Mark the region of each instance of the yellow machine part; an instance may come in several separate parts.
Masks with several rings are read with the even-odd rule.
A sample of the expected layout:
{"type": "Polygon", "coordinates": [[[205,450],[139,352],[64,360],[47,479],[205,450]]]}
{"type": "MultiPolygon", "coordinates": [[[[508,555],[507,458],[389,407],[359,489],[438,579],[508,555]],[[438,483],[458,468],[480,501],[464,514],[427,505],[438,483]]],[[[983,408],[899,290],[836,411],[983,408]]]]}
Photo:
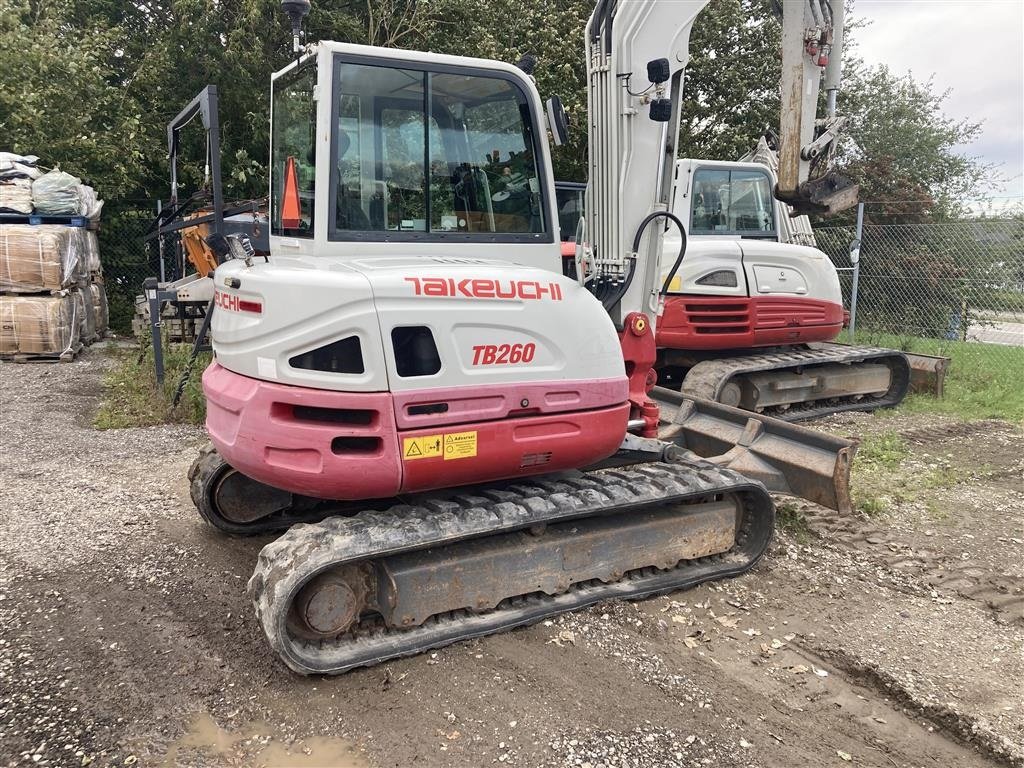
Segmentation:
{"type": "MultiPolygon", "coordinates": [[[[201,223],[181,230],[181,241],[189,262],[193,265],[200,276],[205,277],[217,267],[217,259],[205,240],[210,231],[207,223],[201,223]]],[[[200,210],[189,216],[185,220],[202,217],[212,212],[210,211],[200,210]]]]}

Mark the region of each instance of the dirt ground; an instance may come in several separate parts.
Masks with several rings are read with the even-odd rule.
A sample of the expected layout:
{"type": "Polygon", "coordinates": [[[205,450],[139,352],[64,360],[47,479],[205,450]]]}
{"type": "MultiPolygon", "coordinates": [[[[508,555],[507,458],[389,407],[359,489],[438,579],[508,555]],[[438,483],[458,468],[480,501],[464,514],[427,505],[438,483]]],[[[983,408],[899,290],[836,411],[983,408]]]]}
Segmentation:
{"type": "Polygon", "coordinates": [[[898,471],[917,491],[894,488],[887,511],[847,518],[788,501],[792,525],[779,532],[766,558],[748,576],[638,603],[609,603],[532,627],[334,678],[297,678],[270,654],[244,590],[263,540],[220,536],[199,521],[190,502],[184,473],[204,438],[200,429],[177,426],[98,432],[90,427],[107,358],[94,351],[68,366],[0,364],[0,765],[454,767],[491,765],[659,768],[666,766],[1024,766],[1024,435],[1004,422],[963,423],[948,418],[857,415],[831,419],[819,426],[853,437],[894,431],[911,450],[898,471]]]}

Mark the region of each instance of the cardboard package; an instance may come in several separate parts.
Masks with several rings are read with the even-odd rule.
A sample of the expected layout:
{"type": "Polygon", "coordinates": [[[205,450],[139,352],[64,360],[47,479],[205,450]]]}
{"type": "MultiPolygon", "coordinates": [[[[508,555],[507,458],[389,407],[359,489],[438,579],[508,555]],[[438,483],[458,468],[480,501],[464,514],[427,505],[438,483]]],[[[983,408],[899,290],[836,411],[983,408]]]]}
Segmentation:
{"type": "Polygon", "coordinates": [[[80,322],[75,312],[75,299],[70,295],[44,296],[8,296],[0,296],[0,354],[26,354],[59,355],[78,347],[80,322]]]}
{"type": "Polygon", "coordinates": [[[105,334],[109,326],[109,308],[105,288],[102,282],[102,278],[96,279],[95,277],[88,287],[89,295],[91,299],[91,304],[95,320],[95,330],[98,338],[102,338],[105,334]]]}
{"type": "Polygon", "coordinates": [[[80,228],[57,225],[45,225],[12,224],[0,226],[0,291],[30,293],[61,290],[75,283],[88,269],[81,256],[86,232],[80,228]]]}
{"type": "Polygon", "coordinates": [[[70,292],[75,304],[75,314],[79,324],[79,339],[86,344],[91,344],[95,339],[96,334],[95,319],[95,313],[93,308],[90,287],[86,286],[83,290],[74,290],[70,292]]]}

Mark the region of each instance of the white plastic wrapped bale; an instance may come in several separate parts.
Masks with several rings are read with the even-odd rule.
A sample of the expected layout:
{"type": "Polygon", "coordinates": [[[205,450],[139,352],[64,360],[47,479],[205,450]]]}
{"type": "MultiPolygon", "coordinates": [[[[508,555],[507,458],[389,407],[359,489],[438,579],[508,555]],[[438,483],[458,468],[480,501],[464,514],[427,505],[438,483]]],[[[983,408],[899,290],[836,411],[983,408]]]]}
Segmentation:
{"type": "Polygon", "coordinates": [[[61,290],[75,283],[85,273],[82,260],[84,233],[82,229],[56,225],[41,225],[14,224],[0,226],[0,291],[7,292],[32,293],[61,290]]]}
{"type": "Polygon", "coordinates": [[[25,177],[0,178],[0,213],[31,214],[33,210],[32,187],[32,181],[25,177]]]}
{"type": "Polygon", "coordinates": [[[45,215],[80,215],[82,207],[81,192],[80,194],[81,179],[58,169],[54,169],[35,180],[32,185],[33,201],[36,212],[45,215]]]}
{"type": "Polygon", "coordinates": [[[0,296],[0,353],[7,356],[20,354],[49,356],[74,355],[80,347],[79,334],[79,319],[76,314],[74,298],[70,295],[54,296],[0,296]]]}
{"type": "Polygon", "coordinates": [[[40,177],[44,174],[37,166],[39,158],[33,155],[19,155],[15,153],[0,151],[0,181],[15,178],[24,178],[30,181],[40,177]]]}
{"type": "Polygon", "coordinates": [[[93,309],[91,293],[88,286],[84,290],[76,289],[69,292],[75,303],[75,314],[79,324],[79,337],[83,344],[91,344],[96,339],[95,313],[93,309]]]}
{"type": "Polygon", "coordinates": [[[98,236],[96,231],[88,230],[84,230],[83,234],[84,256],[83,260],[84,270],[88,276],[97,276],[102,275],[102,267],[99,250],[98,236]]]}
{"type": "Polygon", "coordinates": [[[103,338],[109,326],[109,308],[104,285],[101,278],[94,278],[88,287],[88,292],[91,299],[91,304],[95,320],[95,330],[97,338],[103,338]]]}
{"type": "Polygon", "coordinates": [[[88,185],[80,185],[78,189],[79,193],[80,205],[79,213],[94,222],[99,220],[104,201],[100,200],[94,188],[88,185]]]}

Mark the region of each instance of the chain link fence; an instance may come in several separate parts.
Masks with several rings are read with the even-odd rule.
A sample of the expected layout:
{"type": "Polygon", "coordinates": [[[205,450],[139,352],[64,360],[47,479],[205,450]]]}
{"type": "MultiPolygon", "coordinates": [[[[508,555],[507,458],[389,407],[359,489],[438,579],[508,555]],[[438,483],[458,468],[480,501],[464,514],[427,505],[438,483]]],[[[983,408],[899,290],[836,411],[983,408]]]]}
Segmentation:
{"type": "Polygon", "coordinates": [[[931,224],[903,223],[864,226],[861,236],[858,290],[854,308],[851,293],[853,274],[849,247],[856,237],[855,227],[821,227],[814,230],[818,247],[832,259],[840,272],[846,306],[855,311],[855,333],[848,336],[858,343],[876,344],[941,355],[943,345],[966,342],[985,345],[1009,363],[1024,366],[1024,219],[979,218],[931,224]]]}
{"type": "Polygon", "coordinates": [[[132,319],[135,309],[135,296],[142,294],[142,285],[145,278],[159,275],[159,261],[155,243],[146,241],[145,237],[155,217],[155,203],[143,200],[109,201],[105,203],[99,232],[100,254],[109,306],[111,330],[119,334],[130,334],[132,330],[132,319]]]}
{"type": "MultiPolygon", "coordinates": [[[[845,340],[941,354],[942,343],[965,342],[985,344],[1013,363],[1024,366],[1024,219],[979,218],[933,224],[905,223],[863,226],[861,240],[855,339],[844,333],[845,340]]],[[[99,235],[112,330],[130,334],[136,296],[141,294],[144,278],[162,275],[156,240],[145,240],[157,209],[154,201],[132,200],[107,202],[99,235]]],[[[854,226],[815,228],[817,244],[840,270],[845,305],[852,309],[850,245],[856,234],[854,226]]],[[[180,258],[169,252],[164,259],[164,278],[170,281],[181,276],[180,258]]]]}

